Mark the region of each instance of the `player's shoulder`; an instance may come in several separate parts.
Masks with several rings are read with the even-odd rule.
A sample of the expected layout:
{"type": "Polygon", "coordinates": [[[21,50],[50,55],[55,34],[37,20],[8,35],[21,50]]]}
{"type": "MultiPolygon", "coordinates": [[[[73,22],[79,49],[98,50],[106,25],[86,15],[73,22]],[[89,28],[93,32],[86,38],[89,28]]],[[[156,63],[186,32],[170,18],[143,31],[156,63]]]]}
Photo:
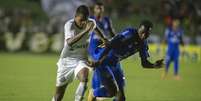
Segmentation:
{"type": "Polygon", "coordinates": [[[94,28],[95,28],[97,24],[96,23],[95,19],[89,18],[88,19],[88,20],[94,23],[94,28]]]}
{"type": "Polygon", "coordinates": [[[104,16],[103,19],[109,21],[111,19],[107,16],[104,16]]]}
{"type": "Polygon", "coordinates": [[[172,27],[169,26],[165,28],[165,33],[166,35],[170,34],[171,31],[172,33],[172,27]]]}
{"type": "Polygon", "coordinates": [[[171,26],[167,26],[165,29],[166,30],[170,30],[168,31],[172,30],[172,27],[171,26]]]}
{"type": "Polygon", "coordinates": [[[95,20],[95,16],[91,16],[88,18],[93,19],[95,20]]]}
{"type": "Polygon", "coordinates": [[[70,26],[73,24],[74,20],[75,19],[69,19],[71,20],[66,21],[65,26],[64,24],[65,27],[70,26]]]}
{"type": "Polygon", "coordinates": [[[129,35],[136,34],[137,33],[137,29],[136,29],[132,27],[126,27],[128,28],[124,28],[121,32],[120,31],[121,35],[129,35]]]}
{"type": "Polygon", "coordinates": [[[93,22],[96,23],[95,19],[91,18],[88,18],[88,20],[93,22]]]}
{"type": "Polygon", "coordinates": [[[111,23],[111,19],[107,16],[104,16],[103,19],[105,22],[110,23],[111,23]]]}
{"type": "Polygon", "coordinates": [[[137,32],[137,29],[133,27],[127,27],[123,30],[126,31],[133,32],[133,33],[137,32]]]}

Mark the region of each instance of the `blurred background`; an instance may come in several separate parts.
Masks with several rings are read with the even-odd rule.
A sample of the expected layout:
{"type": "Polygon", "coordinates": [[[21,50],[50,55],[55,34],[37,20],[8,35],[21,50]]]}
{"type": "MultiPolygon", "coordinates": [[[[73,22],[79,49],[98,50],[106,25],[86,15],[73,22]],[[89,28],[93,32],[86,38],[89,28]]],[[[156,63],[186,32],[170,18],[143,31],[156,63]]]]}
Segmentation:
{"type": "MultiPolygon", "coordinates": [[[[63,46],[63,42],[62,38],[63,32],[63,27],[66,21],[72,18],[77,7],[82,4],[85,4],[92,8],[94,3],[98,0],[6,0],[0,2],[0,50],[13,52],[21,50],[25,51],[42,52],[60,52],[63,46]]],[[[201,0],[154,0],[150,2],[142,0],[99,0],[103,2],[105,6],[105,15],[109,16],[112,20],[116,32],[120,32],[124,28],[128,26],[133,26],[137,27],[140,21],[144,19],[150,19],[154,24],[154,30],[152,35],[150,39],[149,39],[151,43],[159,43],[163,40],[165,29],[167,26],[171,25],[172,19],[176,17],[181,21],[181,25],[184,30],[184,40],[185,44],[201,45],[201,0]]]]}
{"type": "MultiPolygon", "coordinates": [[[[74,17],[74,13],[77,7],[82,4],[86,4],[92,9],[93,5],[97,0],[1,0],[0,3],[0,81],[0,101],[47,101],[47,99],[51,99],[51,95],[53,94],[56,74],[56,66],[55,64],[63,47],[63,30],[66,21],[74,17]],[[23,95],[22,92],[30,92],[27,94],[23,95]]],[[[149,39],[151,56],[155,56],[162,58],[164,58],[165,54],[166,45],[162,44],[164,37],[165,29],[171,25],[173,18],[177,18],[181,21],[181,26],[184,31],[184,42],[185,46],[181,48],[181,66],[185,67],[185,69],[181,70],[181,74],[184,80],[179,83],[174,81],[161,81],[160,78],[161,71],[156,72],[152,71],[141,71],[137,69],[129,68],[125,69],[126,76],[128,79],[128,88],[127,93],[128,101],[133,101],[133,95],[137,101],[200,101],[201,99],[200,92],[201,94],[201,67],[200,69],[201,61],[200,62],[201,54],[201,0],[98,0],[104,2],[105,8],[105,15],[111,18],[114,28],[117,33],[122,31],[125,28],[129,26],[138,27],[141,20],[148,19],[152,21],[154,25],[153,33],[149,39]],[[177,95],[171,94],[172,90],[171,89],[182,92],[177,95]],[[175,86],[161,86],[157,89],[157,84],[162,85],[171,84],[175,86]],[[135,91],[129,89],[129,88],[133,89],[132,84],[136,84],[135,91]],[[151,91],[156,91],[150,95],[148,94],[151,91]],[[161,94],[161,91],[168,91],[165,93],[161,94]],[[144,92],[141,89],[148,92],[143,95],[144,92]],[[147,73],[151,75],[142,76],[147,73]],[[143,88],[142,85],[147,87],[151,88],[143,88]],[[151,83],[150,87],[147,83],[151,83]],[[134,73],[129,71],[135,71],[134,73]]],[[[139,67],[140,65],[138,58],[133,58],[122,62],[124,66],[139,67]],[[135,60],[137,61],[137,65],[131,62],[135,60]]],[[[69,98],[67,94],[66,101],[72,101],[73,96],[72,94],[69,98]]],[[[153,59],[154,61],[156,57],[150,59],[153,59]]],[[[72,88],[70,91],[74,91],[72,88]]]]}

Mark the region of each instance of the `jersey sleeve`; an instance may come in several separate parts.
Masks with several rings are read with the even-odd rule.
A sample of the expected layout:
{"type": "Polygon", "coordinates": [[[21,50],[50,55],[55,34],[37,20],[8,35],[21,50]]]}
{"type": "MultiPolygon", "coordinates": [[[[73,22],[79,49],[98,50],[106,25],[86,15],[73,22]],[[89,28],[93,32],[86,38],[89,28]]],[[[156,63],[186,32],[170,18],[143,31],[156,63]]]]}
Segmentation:
{"type": "Polygon", "coordinates": [[[74,36],[74,32],[75,31],[71,30],[72,23],[71,22],[67,22],[64,27],[65,39],[66,40],[73,37],[74,36]]]}
{"type": "Polygon", "coordinates": [[[166,28],[165,31],[164,35],[165,33],[165,39],[169,38],[168,37],[169,32],[170,34],[170,29],[168,28],[166,28]]]}
{"type": "Polygon", "coordinates": [[[149,56],[148,48],[149,50],[147,41],[144,41],[142,44],[141,48],[139,52],[139,54],[142,60],[147,59],[149,56]]]}
{"type": "Polygon", "coordinates": [[[89,21],[92,21],[94,24],[93,29],[95,29],[97,25],[95,20],[90,18],[89,17],[89,21]]]}
{"type": "Polygon", "coordinates": [[[184,30],[182,29],[180,29],[180,37],[182,37],[184,33],[184,30]]]}

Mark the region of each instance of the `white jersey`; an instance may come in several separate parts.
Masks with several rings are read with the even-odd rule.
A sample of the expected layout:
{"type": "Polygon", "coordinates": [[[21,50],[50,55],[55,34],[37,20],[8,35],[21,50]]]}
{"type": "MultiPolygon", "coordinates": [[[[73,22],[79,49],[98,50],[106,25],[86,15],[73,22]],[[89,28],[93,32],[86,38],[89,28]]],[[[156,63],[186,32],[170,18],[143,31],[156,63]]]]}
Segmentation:
{"type": "Polygon", "coordinates": [[[73,38],[77,34],[84,30],[84,28],[82,29],[78,28],[75,24],[74,19],[70,19],[72,20],[67,21],[64,27],[65,37],[64,43],[64,47],[61,54],[60,58],[64,58],[68,57],[75,58],[83,59],[87,59],[88,51],[87,53],[88,44],[88,40],[90,35],[89,34],[96,28],[96,24],[95,20],[91,19],[88,19],[94,23],[94,26],[92,30],[88,32],[90,33],[86,34],[78,41],[71,46],[68,46],[67,42],[66,40],[70,38],[73,38]]]}

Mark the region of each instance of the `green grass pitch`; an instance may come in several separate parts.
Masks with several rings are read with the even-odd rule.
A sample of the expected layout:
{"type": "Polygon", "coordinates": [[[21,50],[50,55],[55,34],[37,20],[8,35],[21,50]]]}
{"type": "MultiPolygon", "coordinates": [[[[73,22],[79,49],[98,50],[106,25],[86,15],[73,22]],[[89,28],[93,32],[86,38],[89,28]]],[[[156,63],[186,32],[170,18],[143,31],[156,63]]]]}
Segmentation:
{"type": "MultiPolygon", "coordinates": [[[[51,101],[51,99],[55,89],[56,69],[56,63],[59,58],[57,54],[41,54],[19,53],[0,53],[0,101],[51,101]]],[[[162,69],[158,70],[152,70],[142,69],[139,63],[139,59],[132,57],[123,61],[123,65],[126,78],[127,79],[126,84],[126,93],[127,101],[201,101],[201,62],[182,62],[180,67],[181,80],[177,81],[172,79],[172,74],[173,69],[170,69],[170,77],[166,80],[161,80],[160,77],[163,70],[162,69]]],[[[74,95],[75,90],[78,83],[79,82],[75,81],[69,87],[65,94],[64,101],[73,101],[74,95]]]]}

